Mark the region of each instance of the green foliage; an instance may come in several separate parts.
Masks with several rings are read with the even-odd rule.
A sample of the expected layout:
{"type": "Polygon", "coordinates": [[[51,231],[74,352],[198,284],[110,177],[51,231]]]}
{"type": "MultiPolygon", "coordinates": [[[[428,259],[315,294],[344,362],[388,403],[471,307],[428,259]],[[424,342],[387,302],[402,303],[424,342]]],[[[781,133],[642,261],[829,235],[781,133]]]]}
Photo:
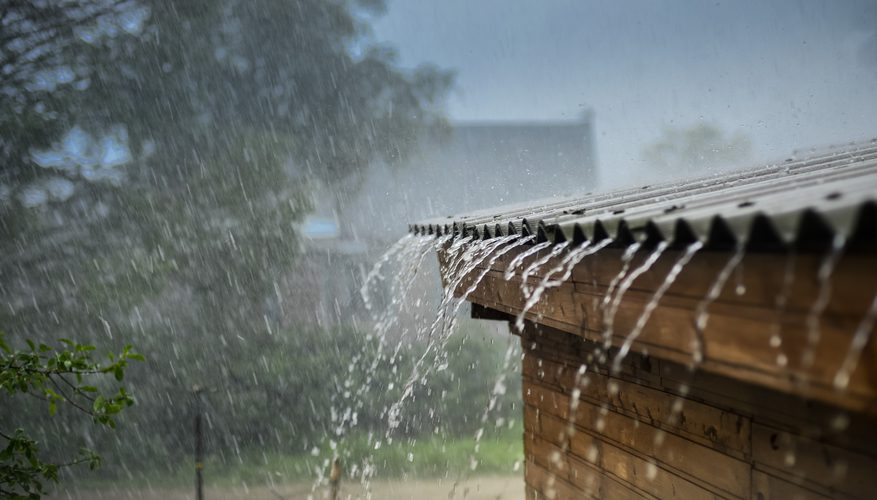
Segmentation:
{"type": "MultiPolygon", "coordinates": [[[[0,331],[0,391],[4,408],[16,408],[15,402],[24,396],[30,396],[43,401],[50,416],[55,416],[60,406],[66,406],[91,417],[95,424],[115,428],[117,415],[125,408],[134,404],[134,398],[120,385],[115,392],[103,390],[89,383],[111,376],[118,382],[123,380],[129,361],[145,361],[144,357],[127,346],[118,354],[108,353],[106,362],[94,361],[93,356],[94,346],[61,339],[62,346],[54,347],[27,339],[27,350],[15,350],[6,342],[5,335],[0,331]]],[[[28,435],[21,427],[10,433],[0,430],[0,437],[7,442],[0,454],[0,495],[15,498],[36,498],[45,493],[44,481],[58,482],[59,467],[86,464],[93,470],[100,466],[100,456],[86,448],[82,448],[74,458],[63,463],[47,462],[41,458],[39,443],[28,435]]]]}

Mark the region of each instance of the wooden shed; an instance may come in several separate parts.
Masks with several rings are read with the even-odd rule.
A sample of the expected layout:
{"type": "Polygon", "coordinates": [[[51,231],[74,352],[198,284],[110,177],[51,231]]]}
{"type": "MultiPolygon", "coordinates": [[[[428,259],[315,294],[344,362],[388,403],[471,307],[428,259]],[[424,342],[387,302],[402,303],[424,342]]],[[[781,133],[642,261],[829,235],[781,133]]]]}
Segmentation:
{"type": "Polygon", "coordinates": [[[877,494],[877,346],[871,341],[877,310],[877,145],[872,141],[815,157],[684,182],[501,209],[426,221],[410,227],[415,233],[446,236],[439,257],[446,286],[456,284],[455,294],[471,302],[473,317],[507,321],[522,343],[526,498],[777,498],[874,498],[877,494]]]}

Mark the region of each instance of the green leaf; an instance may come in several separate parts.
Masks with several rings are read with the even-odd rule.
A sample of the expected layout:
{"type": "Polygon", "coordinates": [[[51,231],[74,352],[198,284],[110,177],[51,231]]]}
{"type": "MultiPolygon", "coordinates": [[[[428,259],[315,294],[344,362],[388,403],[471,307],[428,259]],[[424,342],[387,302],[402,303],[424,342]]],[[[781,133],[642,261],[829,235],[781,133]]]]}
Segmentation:
{"type": "Polygon", "coordinates": [[[128,358],[131,359],[139,361],[146,361],[145,356],[141,355],[143,354],[132,353],[128,355],[128,358]]]}
{"type": "Polygon", "coordinates": [[[98,391],[97,387],[91,386],[80,386],[79,389],[80,391],[89,392],[93,393],[98,391]]]}
{"type": "Polygon", "coordinates": [[[55,400],[51,400],[49,404],[49,415],[53,417],[56,413],[57,409],[57,405],[55,400]]]}
{"type": "Polygon", "coordinates": [[[122,381],[124,377],[124,370],[121,366],[117,366],[114,371],[114,375],[116,380],[118,381],[122,381]]]}

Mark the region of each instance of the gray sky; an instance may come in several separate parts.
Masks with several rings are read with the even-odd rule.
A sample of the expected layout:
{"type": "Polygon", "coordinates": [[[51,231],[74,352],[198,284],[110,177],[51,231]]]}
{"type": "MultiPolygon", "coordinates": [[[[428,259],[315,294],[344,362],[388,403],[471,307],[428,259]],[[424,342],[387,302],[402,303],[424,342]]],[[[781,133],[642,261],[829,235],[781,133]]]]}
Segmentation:
{"type": "Polygon", "coordinates": [[[611,2],[559,0],[388,0],[388,13],[375,24],[375,38],[397,47],[402,64],[410,67],[426,60],[458,71],[458,89],[448,103],[453,120],[549,120],[574,118],[586,107],[596,111],[597,149],[603,187],[635,183],[644,173],[640,152],[644,145],[656,140],[664,126],[690,126],[701,120],[747,134],[753,142],[755,162],[784,158],[794,149],[877,137],[877,55],[864,49],[868,41],[873,52],[877,21],[877,1],[726,1],[657,1],[611,2]]]}

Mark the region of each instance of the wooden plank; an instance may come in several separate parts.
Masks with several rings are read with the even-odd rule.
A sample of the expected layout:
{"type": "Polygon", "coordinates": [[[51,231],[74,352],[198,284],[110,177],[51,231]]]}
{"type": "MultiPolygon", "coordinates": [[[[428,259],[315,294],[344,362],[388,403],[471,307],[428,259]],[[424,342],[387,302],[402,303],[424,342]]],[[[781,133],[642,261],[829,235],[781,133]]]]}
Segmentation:
{"type": "Polygon", "coordinates": [[[582,498],[584,493],[566,481],[557,477],[535,462],[527,462],[525,465],[525,481],[528,486],[540,494],[534,498],[549,499],[556,499],[560,500],[582,498]]]}
{"type": "Polygon", "coordinates": [[[569,480],[569,476],[568,455],[555,446],[550,440],[543,439],[540,435],[534,434],[527,434],[525,437],[525,452],[528,459],[533,461],[544,469],[550,474],[564,480],[569,480]]]}
{"type": "MultiPolygon", "coordinates": [[[[593,433],[619,446],[653,458],[664,467],[682,476],[693,479],[696,483],[709,489],[718,489],[726,495],[741,498],[749,497],[749,467],[747,463],[669,432],[665,432],[622,414],[607,410],[583,400],[579,405],[575,417],[576,429],[593,433]]],[[[569,399],[529,380],[524,380],[525,392],[529,397],[524,403],[536,406],[544,412],[541,419],[542,432],[546,437],[561,432],[561,428],[548,428],[548,414],[565,423],[569,417],[569,399]]],[[[582,453],[587,455],[587,450],[577,450],[582,453]]],[[[572,446],[575,452],[575,441],[572,446]]]]}
{"type": "Polygon", "coordinates": [[[534,458],[535,463],[550,475],[554,474],[555,479],[559,482],[572,484],[579,492],[578,496],[588,496],[598,498],[621,498],[628,499],[659,498],[635,487],[615,477],[606,474],[602,468],[568,455],[557,445],[535,436],[532,437],[533,447],[537,454],[534,458]],[[560,460],[563,464],[562,470],[556,465],[560,460]]]}
{"type": "MultiPolygon", "coordinates": [[[[588,432],[577,432],[571,436],[570,449],[566,452],[565,477],[571,481],[575,482],[572,476],[574,467],[573,460],[578,460],[599,472],[612,475],[614,479],[634,489],[659,498],[702,499],[721,498],[717,494],[699,486],[668,470],[652,463],[643,455],[621,448],[588,432]]],[[[553,429],[565,429],[568,424],[548,415],[546,419],[553,429]]],[[[560,454],[565,441],[555,440],[548,449],[560,454]]],[[[544,439],[551,441],[550,436],[557,434],[565,437],[566,433],[548,433],[544,439]]],[[[534,440],[540,439],[537,435],[534,440]]]]}
{"type": "Polygon", "coordinates": [[[872,498],[877,488],[877,460],[834,446],[824,444],[811,439],[756,423],[753,427],[753,460],[758,467],[772,472],[776,475],[816,487],[821,487],[845,493],[855,498],[872,498]]]}
{"type": "MultiPolygon", "coordinates": [[[[747,458],[750,453],[750,419],[741,415],[726,411],[695,401],[685,401],[680,414],[671,420],[672,408],[679,397],[664,391],[626,380],[592,371],[585,374],[587,383],[578,383],[581,399],[598,405],[605,404],[612,410],[649,424],[684,436],[696,442],[741,459],[747,458]]],[[[575,386],[575,370],[549,359],[531,356],[524,359],[524,377],[531,377],[541,370],[545,377],[531,379],[556,386],[568,397],[575,386]]]]}
{"type": "MultiPolygon", "coordinates": [[[[753,498],[761,500],[824,500],[832,497],[805,488],[801,486],[757,470],[753,472],[753,498]]],[[[836,494],[833,498],[837,498],[836,494]]]]}

